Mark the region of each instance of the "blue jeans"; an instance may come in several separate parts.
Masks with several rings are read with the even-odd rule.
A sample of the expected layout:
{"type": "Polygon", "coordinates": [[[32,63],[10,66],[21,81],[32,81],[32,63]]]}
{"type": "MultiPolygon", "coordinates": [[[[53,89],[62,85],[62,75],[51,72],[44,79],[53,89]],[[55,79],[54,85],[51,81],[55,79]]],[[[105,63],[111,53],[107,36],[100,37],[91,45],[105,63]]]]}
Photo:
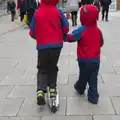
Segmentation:
{"type": "Polygon", "coordinates": [[[98,91],[98,82],[97,75],[98,77],[99,67],[100,63],[84,62],[79,62],[79,64],[78,62],[80,71],[79,75],[79,79],[76,83],[76,87],[82,92],[84,92],[86,88],[88,82],[89,87],[88,94],[88,100],[93,101],[98,101],[99,96],[98,91]]]}

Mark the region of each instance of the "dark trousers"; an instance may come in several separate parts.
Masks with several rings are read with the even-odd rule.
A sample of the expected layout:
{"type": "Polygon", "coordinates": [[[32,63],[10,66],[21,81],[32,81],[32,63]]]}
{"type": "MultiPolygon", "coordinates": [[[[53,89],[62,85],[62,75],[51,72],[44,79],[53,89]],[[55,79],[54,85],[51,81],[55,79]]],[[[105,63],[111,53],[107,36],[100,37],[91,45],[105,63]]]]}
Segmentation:
{"type": "Polygon", "coordinates": [[[79,79],[76,83],[76,87],[82,92],[84,92],[84,91],[86,88],[88,82],[89,87],[88,94],[88,99],[92,101],[95,100],[93,101],[97,101],[99,97],[98,90],[98,80],[97,78],[99,70],[99,63],[84,62],[79,62],[79,64],[78,62],[80,71],[79,75],[79,79]]]}
{"type": "Polygon", "coordinates": [[[14,21],[15,15],[15,10],[14,10],[12,11],[11,12],[11,17],[12,21],[14,21]]]}
{"type": "Polygon", "coordinates": [[[72,12],[71,13],[72,25],[72,26],[76,26],[77,24],[77,11],[74,11],[72,12]]]}
{"type": "Polygon", "coordinates": [[[56,88],[57,78],[58,69],[57,65],[61,51],[61,48],[50,48],[48,49],[43,49],[38,51],[38,61],[37,66],[38,70],[37,77],[37,91],[41,90],[45,92],[47,92],[47,87],[52,88],[56,88]]]}
{"type": "Polygon", "coordinates": [[[82,3],[81,2],[77,3],[79,4],[79,9],[81,7],[82,3]]]}
{"type": "Polygon", "coordinates": [[[20,12],[20,18],[21,22],[22,22],[24,18],[24,14],[25,16],[26,12],[20,12]]]}
{"type": "Polygon", "coordinates": [[[33,9],[27,9],[28,21],[29,26],[32,20],[33,14],[34,16],[35,10],[33,9]]]}
{"type": "Polygon", "coordinates": [[[108,18],[109,6],[108,8],[104,8],[103,6],[102,11],[102,20],[104,20],[104,16],[107,21],[108,19],[108,18]],[[106,12],[106,16],[105,14],[106,12]]]}

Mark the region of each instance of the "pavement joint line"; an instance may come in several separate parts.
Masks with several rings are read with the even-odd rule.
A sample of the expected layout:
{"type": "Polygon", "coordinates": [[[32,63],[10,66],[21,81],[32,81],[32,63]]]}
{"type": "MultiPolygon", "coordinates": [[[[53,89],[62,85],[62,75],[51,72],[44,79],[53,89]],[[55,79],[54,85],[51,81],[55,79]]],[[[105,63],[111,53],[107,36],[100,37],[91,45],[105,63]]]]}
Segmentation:
{"type": "Polygon", "coordinates": [[[23,100],[20,106],[18,111],[17,112],[15,117],[17,117],[23,104],[24,104],[26,98],[23,98],[23,100]]]}
{"type": "Polygon", "coordinates": [[[9,92],[5,97],[7,99],[12,90],[14,89],[15,85],[11,85],[9,86],[13,86],[12,87],[9,92]]]}
{"type": "Polygon", "coordinates": [[[115,69],[113,65],[112,67],[113,69],[118,76],[119,74],[115,69]]]}
{"type": "Polygon", "coordinates": [[[8,32],[0,33],[0,37],[8,33],[13,32],[19,29],[24,26],[26,25],[21,25],[11,30],[6,31],[8,32]]]}
{"type": "Polygon", "coordinates": [[[115,113],[116,116],[117,114],[117,112],[115,108],[112,100],[111,97],[109,97],[113,108],[115,113]]]}
{"type": "Polygon", "coordinates": [[[103,83],[104,85],[105,83],[101,74],[101,72],[99,75],[103,83]]]}
{"type": "Polygon", "coordinates": [[[67,107],[68,99],[69,98],[65,97],[65,106],[66,104],[65,111],[65,116],[67,116],[67,107]]]}

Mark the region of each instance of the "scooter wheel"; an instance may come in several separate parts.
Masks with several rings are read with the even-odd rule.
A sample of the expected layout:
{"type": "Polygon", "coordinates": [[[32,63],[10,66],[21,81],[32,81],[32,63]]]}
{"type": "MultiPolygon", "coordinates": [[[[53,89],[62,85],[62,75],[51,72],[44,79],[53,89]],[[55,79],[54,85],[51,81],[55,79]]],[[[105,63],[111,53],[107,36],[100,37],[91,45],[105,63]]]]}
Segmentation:
{"type": "Polygon", "coordinates": [[[56,106],[52,106],[51,108],[51,112],[55,113],[57,111],[57,107],[56,106]]]}

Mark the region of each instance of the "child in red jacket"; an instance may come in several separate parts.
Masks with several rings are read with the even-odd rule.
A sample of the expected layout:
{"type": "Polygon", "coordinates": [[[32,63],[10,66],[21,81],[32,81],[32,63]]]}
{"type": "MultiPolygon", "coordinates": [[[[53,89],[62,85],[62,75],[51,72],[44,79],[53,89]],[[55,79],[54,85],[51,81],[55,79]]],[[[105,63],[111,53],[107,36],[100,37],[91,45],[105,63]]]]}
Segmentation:
{"type": "Polygon", "coordinates": [[[77,41],[77,53],[79,69],[80,69],[79,78],[77,82],[76,82],[74,86],[77,92],[83,95],[86,88],[87,82],[89,86],[88,95],[88,101],[94,104],[97,104],[98,102],[99,95],[98,90],[98,80],[97,78],[99,70],[100,60],[100,49],[103,45],[103,40],[102,33],[98,27],[97,26],[97,20],[99,11],[98,10],[95,6],[91,5],[86,5],[82,7],[80,13],[80,19],[82,26],[78,28],[71,33],[66,36],[66,40],[70,42],[74,42],[77,41]]]}
{"type": "Polygon", "coordinates": [[[68,33],[69,29],[69,25],[67,20],[63,13],[58,9],[56,8],[56,4],[60,1],[58,0],[41,0],[40,8],[37,10],[33,17],[30,27],[30,33],[29,33],[31,37],[36,39],[37,44],[38,56],[38,61],[37,66],[38,70],[37,77],[37,104],[40,105],[44,105],[45,103],[45,97],[44,99],[45,94],[47,91],[47,87],[49,87],[50,95],[50,97],[56,97],[56,89],[57,77],[58,69],[57,65],[63,44],[63,37],[68,33]]]}

